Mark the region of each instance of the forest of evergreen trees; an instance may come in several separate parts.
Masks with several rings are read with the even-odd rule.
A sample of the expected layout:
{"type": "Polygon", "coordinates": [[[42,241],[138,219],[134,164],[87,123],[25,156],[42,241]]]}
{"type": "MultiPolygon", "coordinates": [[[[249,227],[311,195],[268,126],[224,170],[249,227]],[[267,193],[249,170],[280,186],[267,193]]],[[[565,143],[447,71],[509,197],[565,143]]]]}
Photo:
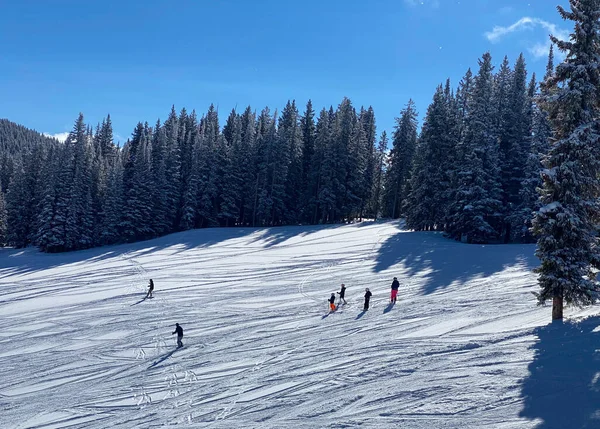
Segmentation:
{"type": "MultiPolygon", "coordinates": [[[[173,108],[164,123],[139,123],[123,147],[114,145],[110,115],[93,129],[81,114],[64,144],[5,120],[0,120],[0,244],[18,247],[34,245],[49,253],[145,239],[192,228],[340,223],[366,218],[406,218],[409,229],[446,231],[453,238],[471,243],[532,242],[531,219],[539,207],[538,192],[542,158],[548,150],[551,131],[547,114],[535,103],[540,92],[534,75],[528,79],[524,57],[520,56],[512,68],[506,57],[495,73],[490,55],[486,53],[480,60],[477,74],[468,71],[455,90],[449,81],[437,88],[419,133],[416,108],[411,100],[401,112],[390,140],[384,130],[378,138],[373,108],[357,110],[346,97],[338,107],[314,111],[310,100],[301,114],[294,102],[288,102],[280,114],[265,108],[259,113],[248,107],[241,113],[232,110],[222,125],[217,111],[212,105],[204,115],[173,108]]],[[[551,51],[545,80],[553,75],[553,60],[551,51]]]]}

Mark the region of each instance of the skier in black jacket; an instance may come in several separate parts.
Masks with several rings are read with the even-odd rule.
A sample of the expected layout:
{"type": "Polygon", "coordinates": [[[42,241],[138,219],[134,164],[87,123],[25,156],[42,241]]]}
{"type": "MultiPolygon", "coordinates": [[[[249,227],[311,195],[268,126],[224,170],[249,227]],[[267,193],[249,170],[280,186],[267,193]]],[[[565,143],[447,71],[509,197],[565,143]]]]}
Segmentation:
{"type": "Polygon", "coordinates": [[[149,289],[145,298],[154,297],[152,296],[154,288],[154,284],[152,279],[150,279],[149,282],[149,289]]]}
{"type": "Polygon", "coordinates": [[[330,309],[330,313],[331,312],[335,311],[336,308],[335,303],[335,293],[332,293],[329,299],[328,300],[330,309]]]}
{"type": "Polygon", "coordinates": [[[341,284],[341,288],[339,293],[338,291],[337,294],[339,294],[340,298],[339,304],[343,303],[342,302],[342,300],[344,304],[348,304],[347,303],[345,299],[345,291],[346,289],[345,284],[341,284]]]}
{"type": "Polygon", "coordinates": [[[366,291],[364,297],[365,298],[364,307],[363,311],[367,311],[369,308],[369,304],[372,294],[368,288],[366,288],[365,291],[366,291]]]}
{"type": "Polygon", "coordinates": [[[394,277],[393,280],[391,287],[391,297],[390,302],[391,302],[395,303],[397,299],[397,295],[399,287],[399,283],[396,277],[394,277]]]}
{"type": "Polygon", "coordinates": [[[174,333],[173,331],[172,335],[176,333],[177,333],[177,342],[178,348],[183,347],[182,339],[183,337],[183,330],[181,326],[177,323],[176,322],[176,327],[174,333]]]}

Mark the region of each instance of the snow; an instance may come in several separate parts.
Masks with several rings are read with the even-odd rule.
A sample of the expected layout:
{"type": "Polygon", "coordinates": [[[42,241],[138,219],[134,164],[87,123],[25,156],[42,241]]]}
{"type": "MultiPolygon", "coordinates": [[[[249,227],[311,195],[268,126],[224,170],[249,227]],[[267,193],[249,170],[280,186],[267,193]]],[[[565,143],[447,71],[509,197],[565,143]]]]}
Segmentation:
{"type": "Polygon", "coordinates": [[[534,245],[476,246],[450,241],[438,233],[406,232],[396,223],[364,223],[342,226],[196,230],[145,242],[55,255],[0,249],[0,428],[115,428],[181,426],[220,428],[248,427],[257,428],[401,427],[420,428],[509,428],[600,427],[600,319],[595,308],[566,310],[567,317],[579,323],[550,324],[550,307],[537,307],[534,245]],[[347,305],[327,316],[327,297],[345,282],[347,305]],[[397,276],[401,284],[398,304],[387,304],[392,277],[397,276]],[[179,322],[185,330],[184,349],[175,349],[174,322],[179,322]],[[366,286],[373,292],[370,311],[362,313],[362,296],[366,286]],[[155,282],[154,299],[142,300],[149,278],[155,282]]]}

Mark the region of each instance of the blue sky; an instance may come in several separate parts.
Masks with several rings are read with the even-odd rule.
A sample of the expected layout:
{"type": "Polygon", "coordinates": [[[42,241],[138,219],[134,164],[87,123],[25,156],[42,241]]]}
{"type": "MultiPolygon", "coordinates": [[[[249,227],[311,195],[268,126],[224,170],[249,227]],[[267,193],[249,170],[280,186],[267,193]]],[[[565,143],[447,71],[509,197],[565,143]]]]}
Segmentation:
{"type": "Polygon", "coordinates": [[[497,65],[506,54],[513,63],[520,51],[525,53],[529,71],[543,73],[550,31],[564,38],[572,28],[557,15],[555,4],[567,5],[567,0],[310,0],[299,2],[264,0],[167,0],[121,1],[42,0],[20,1],[0,0],[0,116],[45,133],[57,134],[69,131],[80,110],[93,125],[110,112],[117,138],[126,140],[139,120],[152,123],[167,116],[171,105],[205,112],[211,102],[218,106],[222,121],[234,106],[241,110],[249,105],[258,110],[265,106],[281,109],[288,99],[295,99],[302,110],[310,97],[316,109],[338,104],[344,95],[350,97],[356,107],[373,105],[379,132],[393,129],[394,119],[410,97],[416,101],[421,120],[437,84],[450,77],[455,85],[468,67],[477,68],[477,59],[489,49],[497,65]]]}

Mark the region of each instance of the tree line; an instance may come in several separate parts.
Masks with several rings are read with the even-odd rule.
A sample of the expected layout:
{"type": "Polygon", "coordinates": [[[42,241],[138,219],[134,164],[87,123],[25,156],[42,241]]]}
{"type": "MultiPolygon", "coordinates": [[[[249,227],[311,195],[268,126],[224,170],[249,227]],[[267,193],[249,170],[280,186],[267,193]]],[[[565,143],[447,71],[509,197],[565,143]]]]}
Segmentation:
{"type": "MultiPolygon", "coordinates": [[[[548,117],[536,101],[541,92],[533,75],[528,82],[525,61],[521,54],[512,69],[506,57],[495,74],[488,52],[480,60],[476,76],[469,70],[454,91],[449,81],[437,88],[420,130],[414,103],[409,101],[398,117],[390,141],[385,131],[377,137],[375,115],[372,107],[356,109],[347,97],[336,107],[315,111],[310,100],[301,114],[294,101],[289,101],[279,115],[266,108],[258,113],[249,106],[242,113],[232,110],[222,124],[214,105],[200,117],[184,108],[178,113],[173,106],[165,122],[137,124],[130,139],[121,147],[115,145],[110,115],[93,129],[80,114],[64,144],[5,120],[0,121],[0,244],[18,247],[34,245],[50,253],[146,239],[193,228],[243,226],[254,227],[348,222],[368,218],[404,218],[411,229],[444,231],[456,239],[474,243],[533,241],[530,230],[533,213],[540,207],[536,188],[541,185],[541,161],[549,146],[550,128],[548,117]]],[[[552,51],[544,81],[553,76],[552,51]]]]}

